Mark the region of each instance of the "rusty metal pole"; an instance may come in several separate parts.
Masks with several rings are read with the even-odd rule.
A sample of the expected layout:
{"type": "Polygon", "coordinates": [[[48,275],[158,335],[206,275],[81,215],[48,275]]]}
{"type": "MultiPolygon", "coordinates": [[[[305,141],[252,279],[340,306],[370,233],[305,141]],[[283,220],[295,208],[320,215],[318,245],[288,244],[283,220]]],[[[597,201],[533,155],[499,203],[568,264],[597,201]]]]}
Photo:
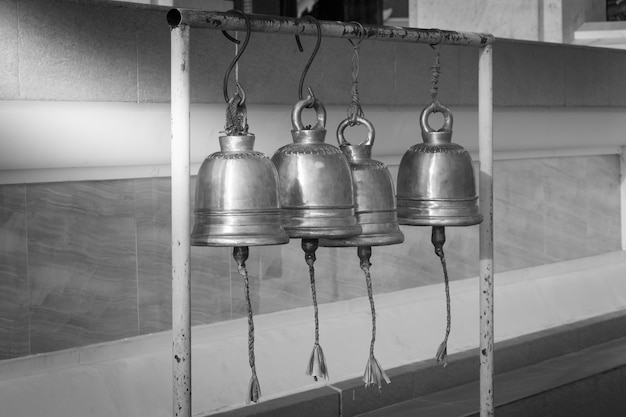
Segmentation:
{"type": "MultiPolygon", "coordinates": [[[[342,22],[319,20],[322,36],[331,38],[362,39],[362,31],[366,32],[364,38],[380,41],[401,42],[432,44],[438,43],[450,45],[482,47],[494,41],[493,35],[485,33],[450,31],[446,30],[364,25],[353,22],[342,22]]],[[[168,13],[168,21],[171,26],[186,24],[193,28],[201,28],[217,30],[231,30],[246,31],[246,20],[238,15],[226,12],[219,12],[185,9],[171,9],[168,13]]],[[[258,15],[250,15],[249,20],[253,32],[275,33],[286,35],[298,35],[317,36],[317,27],[313,22],[294,18],[258,15]]]]}
{"type": "Polygon", "coordinates": [[[186,25],[171,26],[171,174],[172,242],[172,330],[173,344],[172,353],[173,375],[173,417],[191,417],[191,363],[190,264],[190,169],[190,104],[189,47],[190,27],[186,25]]]}
{"type": "Polygon", "coordinates": [[[493,383],[494,365],[493,357],[494,351],[494,292],[493,283],[494,279],[493,266],[493,123],[493,83],[492,44],[479,49],[479,159],[480,163],[479,188],[480,209],[484,219],[479,228],[480,288],[480,399],[480,417],[494,417],[494,387],[493,383]]]}

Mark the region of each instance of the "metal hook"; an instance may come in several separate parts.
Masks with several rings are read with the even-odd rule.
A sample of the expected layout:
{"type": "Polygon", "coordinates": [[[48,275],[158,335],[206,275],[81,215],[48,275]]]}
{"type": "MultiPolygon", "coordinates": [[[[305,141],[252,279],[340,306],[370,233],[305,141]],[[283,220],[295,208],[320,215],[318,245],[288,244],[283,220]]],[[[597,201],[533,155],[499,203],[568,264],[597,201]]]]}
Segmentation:
{"type": "Polygon", "coordinates": [[[355,44],[352,39],[348,39],[349,41],[355,49],[359,47],[366,34],[364,26],[359,22],[357,21],[351,21],[351,23],[353,23],[359,26],[359,29],[360,37],[357,43],[355,44]]]}
{"type": "MultiPolygon", "coordinates": [[[[248,16],[243,12],[239,10],[231,10],[228,12],[232,12],[238,14],[245,20],[246,24],[246,36],[240,48],[232,62],[229,65],[226,71],[223,84],[223,90],[224,98],[227,103],[229,102],[228,87],[228,81],[233,68],[245,50],[249,41],[251,33],[251,24],[248,16]]],[[[233,38],[223,30],[224,35],[230,40],[238,44],[240,42],[233,38]]],[[[245,99],[245,93],[243,93],[243,98],[239,104],[243,106],[245,99]]],[[[243,91],[242,87],[238,84],[238,90],[243,91]]]]}
{"type": "Polygon", "coordinates": [[[440,49],[443,42],[445,38],[445,36],[442,29],[430,29],[437,31],[437,32],[439,36],[437,41],[433,43],[430,44],[431,48],[434,50],[440,49]]]}
{"type": "MultiPolygon", "coordinates": [[[[303,87],[305,78],[308,71],[319,50],[321,43],[322,39],[321,26],[318,20],[314,17],[309,15],[301,16],[301,19],[307,19],[312,21],[315,25],[317,29],[317,37],[316,44],[310,57],[302,73],[299,85],[299,99],[303,101],[303,87]]],[[[296,41],[300,52],[304,52],[302,45],[300,41],[299,35],[295,35],[296,41]]],[[[311,92],[310,86],[309,91],[311,92]]]]}

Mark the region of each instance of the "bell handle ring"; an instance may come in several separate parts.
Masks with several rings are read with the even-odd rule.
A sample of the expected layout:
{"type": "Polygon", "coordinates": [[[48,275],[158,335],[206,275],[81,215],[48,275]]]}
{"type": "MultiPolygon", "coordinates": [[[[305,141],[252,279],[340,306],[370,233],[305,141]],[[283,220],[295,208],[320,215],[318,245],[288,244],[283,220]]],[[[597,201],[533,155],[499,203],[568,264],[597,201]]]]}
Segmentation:
{"type": "Polygon", "coordinates": [[[423,132],[429,133],[436,132],[452,132],[453,118],[452,112],[448,108],[444,106],[439,103],[432,103],[423,109],[420,115],[420,126],[423,132]],[[428,117],[434,113],[441,113],[444,118],[444,124],[440,129],[436,131],[432,128],[428,122],[428,117]]]}
{"type": "Polygon", "coordinates": [[[326,122],[326,111],[322,103],[316,98],[310,95],[304,99],[297,102],[292,111],[292,123],[294,130],[306,130],[302,123],[301,114],[304,108],[313,108],[316,113],[317,123],[309,129],[324,129],[326,122]]]}
{"type": "Polygon", "coordinates": [[[351,145],[344,137],[344,132],[347,126],[364,125],[367,127],[368,131],[367,139],[359,144],[361,146],[372,146],[374,142],[375,136],[375,130],[373,124],[367,119],[363,117],[357,116],[356,119],[356,123],[353,123],[353,118],[347,118],[340,123],[337,129],[337,139],[340,146],[351,145]]]}

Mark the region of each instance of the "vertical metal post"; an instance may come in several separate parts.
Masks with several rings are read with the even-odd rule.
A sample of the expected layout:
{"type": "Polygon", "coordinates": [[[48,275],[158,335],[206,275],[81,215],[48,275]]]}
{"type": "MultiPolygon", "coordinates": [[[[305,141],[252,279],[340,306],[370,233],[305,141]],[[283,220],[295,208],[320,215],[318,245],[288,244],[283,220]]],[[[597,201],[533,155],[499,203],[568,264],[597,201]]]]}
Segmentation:
{"type": "Polygon", "coordinates": [[[172,235],[172,327],[173,347],[172,351],[173,375],[173,416],[184,417],[191,417],[191,354],[190,273],[190,179],[189,175],[190,155],[190,93],[189,70],[189,26],[183,24],[171,28],[171,183],[172,235]]]}
{"type": "Polygon", "coordinates": [[[620,218],[622,225],[622,250],[626,250],[626,146],[622,146],[620,150],[619,161],[620,176],[619,177],[620,203],[620,218]]]}
{"type": "Polygon", "coordinates": [[[480,208],[484,219],[480,225],[479,234],[480,244],[479,248],[480,266],[480,401],[480,417],[494,417],[493,384],[494,323],[493,252],[493,87],[493,68],[492,45],[487,45],[479,50],[479,158],[480,164],[479,187],[480,208]]]}

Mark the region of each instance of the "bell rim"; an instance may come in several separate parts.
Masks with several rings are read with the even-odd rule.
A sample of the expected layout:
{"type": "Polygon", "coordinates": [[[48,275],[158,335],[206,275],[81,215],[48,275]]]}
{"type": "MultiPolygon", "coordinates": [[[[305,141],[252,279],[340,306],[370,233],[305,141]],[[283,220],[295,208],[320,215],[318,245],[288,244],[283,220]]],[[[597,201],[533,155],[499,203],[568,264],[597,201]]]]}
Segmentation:
{"type": "Polygon", "coordinates": [[[480,224],[484,220],[482,215],[478,214],[479,215],[470,215],[449,217],[435,216],[404,217],[398,215],[398,222],[400,225],[417,226],[470,226],[480,224]]]}
{"type": "Polygon", "coordinates": [[[252,236],[224,236],[203,238],[191,236],[191,246],[222,247],[252,246],[279,245],[289,243],[289,235],[285,234],[271,237],[265,236],[260,236],[256,237],[252,236]]]}
{"type": "Polygon", "coordinates": [[[371,246],[386,246],[403,243],[405,239],[404,233],[398,230],[397,232],[384,234],[358,235],[354,237],[334,239],[321,239],[319,245],[323,247],[348,247],[371,246]]]}

